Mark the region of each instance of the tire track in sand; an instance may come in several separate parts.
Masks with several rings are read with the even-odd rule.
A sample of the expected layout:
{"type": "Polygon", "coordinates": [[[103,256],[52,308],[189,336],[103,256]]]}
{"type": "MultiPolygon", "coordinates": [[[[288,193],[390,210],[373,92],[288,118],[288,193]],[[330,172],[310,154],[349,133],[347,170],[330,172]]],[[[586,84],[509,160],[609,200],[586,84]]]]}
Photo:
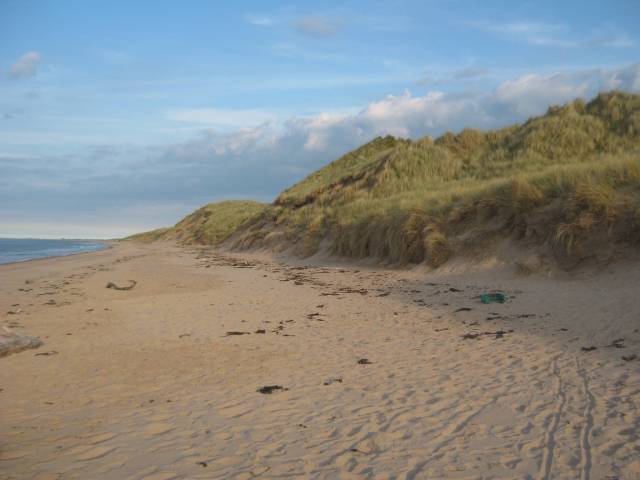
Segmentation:
{"type": "Polygon", "coordinates": [[[566,395],[563,387],[563,383],[558,366],[558,359],[561,355],[557,355],[552,361],[550,365],[553,374],[556,378],[557,384],[556,393],[557,399],[555,412],[551,416],[551,421],[545,435],[543,457],[540,469],[539,476],[539,480],[549,480],[554,458],[555,438],[559,425],[560,419],[564,410],[566,402],[566,395]]]}
{"type": "Polygon", "coordinates": [[[581,480],[590,480],[592,461],[591,448],[589,440],[594,423],[592,412],[596,402],[594,396],[589,388],[589,381],[585,369],[581,366],[579,361],[576,356],[575,360],[577,371],[582,380],[584,393],[586,401],[586,405],[583,413],[584,421],[580,434],[581,466],[581,480]]]}

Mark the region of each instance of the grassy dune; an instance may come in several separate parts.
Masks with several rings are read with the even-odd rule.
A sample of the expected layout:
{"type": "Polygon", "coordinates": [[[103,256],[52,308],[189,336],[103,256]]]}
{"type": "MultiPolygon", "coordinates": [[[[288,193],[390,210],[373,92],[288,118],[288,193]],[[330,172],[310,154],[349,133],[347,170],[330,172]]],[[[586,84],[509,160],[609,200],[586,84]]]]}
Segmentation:
{"type": "Polygon", "coordinates": [[[226,240],[236,231],[263,211],[266,205],[255,201],[225,201],[206,205],[183,219],[173,227],[154,230],[131,236],[127,239],[145,242],[151,242],[161,240],[173,240],[187,244],[219,245],[226,240]]]}
{"type": "Polygon", "coordinates": [[[293,245],[299,254],[313,254],[326,238],[333,253],[351,257],[373,256],[392,263],[427,262],[438,266],[456,252],[467,252],[499,238],[509,237],[548,247],[557,256],[579,258],[590,255],[605,243],[624,243],[638,245],[640,237],[640,96],[613,92],[601,95],[587,104],[578,100],[562,107],[553,107],[542,117],[534,118],[523,124],[488,132],[467,129],[456,135],[448,133],[433,141],[429,137],[414,141],[391,138],[379,138],[339,159],[283,192],[243,234],[236,244],[243,247],[269,243],[270,237],[293,245]]]}
{"type": "Polygon", "coordinates": [[[391,263],[417,263],[425,261],[437,267],[454,254],[489,248],[499,239],[510,238],[547,251],[560,261],[573,261],[608,252],[617,245],[640,245],[640,96],[617,92],[600,95],[588,104],[578,100],[561,107],[551,107],[544,116],[533,118],[523,124],[486,132],[468,129],[456,134],[448,133],[434,140],[428,137],[413,141],[391,137],[378,138],[345,155],[286,190],[269,206],[256,206],[240,221],[231,221],[234,211],[219,217],[210,217],[207,228],[212,229],[217,218],[224,222],[223,235],[206,235],[194,226],[201,225],[202,208],[174,227],[183,233],[162,233],[161,237],[215,244],[231,236],[232,227],[238,227],[231,239],[236,248],[268,247],[291,248],[299,255],[313,255],[324,243],[335,254],[358,258],[372,256],[391,263]]]}

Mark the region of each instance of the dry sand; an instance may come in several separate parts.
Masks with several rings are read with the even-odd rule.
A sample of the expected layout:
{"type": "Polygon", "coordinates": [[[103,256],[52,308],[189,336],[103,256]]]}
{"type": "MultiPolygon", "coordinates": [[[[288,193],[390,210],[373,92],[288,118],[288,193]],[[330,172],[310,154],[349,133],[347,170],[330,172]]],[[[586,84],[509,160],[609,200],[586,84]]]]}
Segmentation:
{"type": "Polygon", "coordinates": [[[640,479],[640,360],[622,360],[640,356],[640,271],[636,262],[570,278],[519,277],[498,268],[478,268],[473,272],[450,269],[431,275],[421,269],[394,271],[355,266],[286,264],[258,255],[229,255],[170,246],[122,244],[108,251],[0,266],[0,325],[44,340],[44,346],[0,358],[0,479],[138,479],[153,480],[218,478],[585,479],[640,479]],[[495,287],[510,296],[506,304],[482,305],[476,296],[495,287]],[[124,287],[137,280],[135,288],[122,291],[105,287],[109,281],[124,287]],[[287,388],[263,395],[257,389],[271,384],[287,388]]]}

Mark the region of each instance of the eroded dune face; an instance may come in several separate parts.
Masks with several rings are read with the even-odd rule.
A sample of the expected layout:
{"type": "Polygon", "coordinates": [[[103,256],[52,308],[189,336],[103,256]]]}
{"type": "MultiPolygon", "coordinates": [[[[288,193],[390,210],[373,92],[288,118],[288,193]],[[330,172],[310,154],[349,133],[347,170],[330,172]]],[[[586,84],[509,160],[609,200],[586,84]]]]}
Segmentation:
{"type": "Polygon", "coordinates": [[[43,343],[40,339],[20,334],[12,331],[5,327],[3,333],[0,333],[0,357],[2,357],[28,349],[36,348],[40,347],[43,343]]]}

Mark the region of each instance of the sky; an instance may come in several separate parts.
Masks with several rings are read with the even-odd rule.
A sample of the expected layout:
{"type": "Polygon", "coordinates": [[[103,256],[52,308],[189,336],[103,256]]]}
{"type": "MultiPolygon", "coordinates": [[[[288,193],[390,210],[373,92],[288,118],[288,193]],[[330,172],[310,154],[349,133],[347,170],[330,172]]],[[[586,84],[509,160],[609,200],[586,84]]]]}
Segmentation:
{"type": "Polygon", "coordinates": [[[615,89],[640,93],[640,4],[637,0],[579,1],[328,1],[318,2],[238,1],[0,0],[0,236],[52,236],[109,238],[176,223],[184,215],[210,201],[245,198],[271,202],[280,191],[353,148],[383,134],[417,138],[465,128],[497,128],[544,113],[549,106],[615,89]]]}

